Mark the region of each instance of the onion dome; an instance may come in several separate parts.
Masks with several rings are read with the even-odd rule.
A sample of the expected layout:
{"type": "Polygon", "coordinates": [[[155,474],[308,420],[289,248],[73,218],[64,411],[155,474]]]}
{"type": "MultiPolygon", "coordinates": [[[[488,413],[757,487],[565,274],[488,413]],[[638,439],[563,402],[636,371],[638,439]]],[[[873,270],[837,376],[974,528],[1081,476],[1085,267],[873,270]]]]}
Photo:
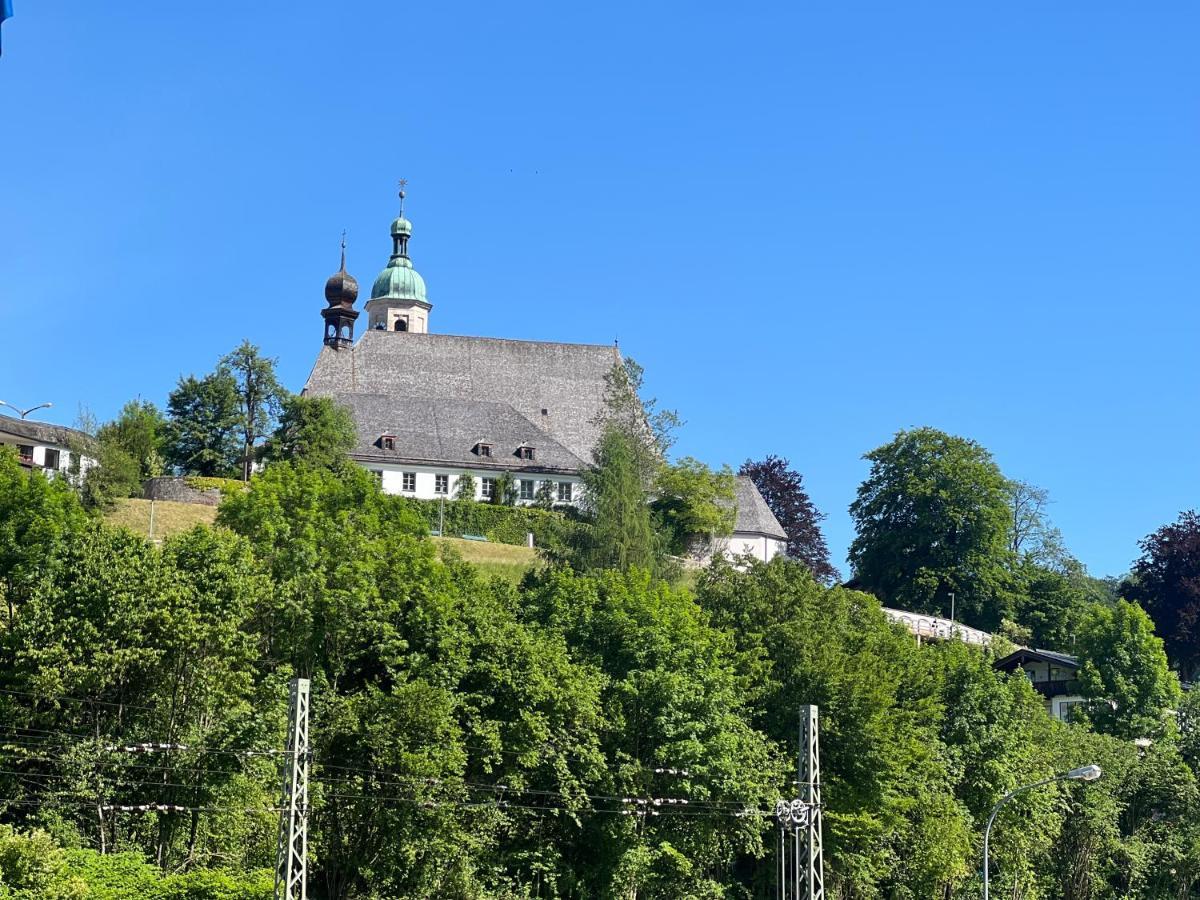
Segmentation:
{"type": "Polygon", "coordinates": [[[413,267],[408,254],[408,242],[412,232],[412,223],[403,216],[403,201],[406,193],[400,190],[401,214],[392,223],[390,229],[393,245],[393,251],[388,264],[375,280],[371,292],[370,299],[402,300],[428,303],[424,279],[413,267]]]}
{"type": "Polygon", "coordinates": [[[346,271],[345,264],[345,243],[343,238],[340,269],[327,280],[324,291],[326,299],[330,307],[339,306],[352,307],[358,296],[359,287],[355,278],[346,271]]]}

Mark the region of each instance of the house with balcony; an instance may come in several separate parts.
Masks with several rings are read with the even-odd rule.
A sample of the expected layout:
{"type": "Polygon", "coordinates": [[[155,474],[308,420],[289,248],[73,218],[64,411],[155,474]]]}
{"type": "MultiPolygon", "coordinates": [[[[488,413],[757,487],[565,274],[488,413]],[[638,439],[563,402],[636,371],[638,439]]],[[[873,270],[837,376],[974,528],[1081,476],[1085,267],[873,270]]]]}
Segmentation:
{"type": "Polygon", "coordinates": [[[1023,672],[1037,692],[1043,697],[1048,714],[1061,721],[1071,722],[1075,710],[1082,708],[1087,702],[1081,693],[1081,686],[1077,678],[1080,662],[1076,656],[1047,650],[1021,648],[1016,651],[994,662],[994,669],[1008,673],[1023,672]]]}
{"type": "Polygon", "coordinates": [[[86,470],[93,462],[91,458],[80,452],[80,448],[87,447],[91,441],[90,436],[78,430],[49,423],[25,420],[0,414],[0,446],[14,446],[21,465],[32,470],[40,471],[50,477],[73,477],[86,470]]]}

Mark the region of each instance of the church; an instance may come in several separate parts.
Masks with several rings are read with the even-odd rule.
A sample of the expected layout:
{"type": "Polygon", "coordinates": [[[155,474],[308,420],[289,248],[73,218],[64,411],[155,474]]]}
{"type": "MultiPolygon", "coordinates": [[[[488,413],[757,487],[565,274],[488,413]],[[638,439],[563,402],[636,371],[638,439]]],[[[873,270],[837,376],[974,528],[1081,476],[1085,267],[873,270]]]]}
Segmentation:
{"type": "MultiPolygon", "coordinates": [[[[606,377],[622,359],[614,345],[541,342],[438,334],[430,329],[432,307],[423,277],[415,270],[408,251],[413,225],[403,214],[404,191],[400,191],[401,213],[391,224],[392,255],[374,283],[365,305],[366,329],[356,342],[358,283],[345,269],[344,245],[341,266],[325,285],[324,342],[304,389],[305,395],[329,397],[352,412],[359,436],[351,458],[377,475],[385,492],[427,499],[462,497],[460,485],[467,484],[477,501],[491,500],[502,472],[513,477],[520,505],[549,497],[559,504],[579,504],[582,494],[582,473],[591,462],[605,408],[606,377]]],[[[725,542],[727,553],[749,553],[765,561],[783,551],[787,536],[749,479],[738,478],[736,532],[725,542]]]]}

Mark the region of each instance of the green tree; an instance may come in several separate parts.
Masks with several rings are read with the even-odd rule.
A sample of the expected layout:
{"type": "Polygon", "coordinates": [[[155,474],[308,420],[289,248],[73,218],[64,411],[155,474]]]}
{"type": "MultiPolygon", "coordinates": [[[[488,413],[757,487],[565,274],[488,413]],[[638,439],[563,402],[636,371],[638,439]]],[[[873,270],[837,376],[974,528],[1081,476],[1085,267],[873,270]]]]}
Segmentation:
{"type": "Polygon", "coordinates": [[[241,475],[244,482],[249,480],[257,454],[259,442],[270,433],[280,412],[282,403],[288,394],[278,381],[275,372],[276,360],[262,355],[258,347],[247,341],[221,359],[217,372],[226,374],[233,379],[237,401],[237,430],[241,438],[241,475]]]}
{"type": "Polygon", "coordinates": [[[306,465],[333,468],[345,460],[357,442],[357,430],[350,411],[327,397],[310,397],[292,394],[282,400],[278,426],[265,446],[264,457],[268,462],[289,461],[306,465]]]}
{"type": "Polygon", "coordinates": [[[1142,555],[1134,564],[1129,582],[1125,589],[1128,598],[1135,600],[1150,612],[1164,641],[1171,660],[1186,679],[1200,678],[1200,516],[1194,511],[1184,511],[1176,522],[1162,527],[1141,542],[1142,555]]]}
{"type": "Polygon", "coordinates": [[[462,473],[456,480],[454,487],[454,499],[458,501],[474,501],[476,497],[477,486],[475,477],[470,471],[462,473]]]}
{"type": "Polygon", "coordinates": [[[993,628],[1011,611],[1008,484],[988,452],[977,443],[926,427],[898,433],[893,441],[866,454],[872,468],[850,508],[857,533],[848,553],[857,579],[888,604],[915,611],[950,615],[950,593],[955,594],[960,618],[978,627],[993,628]]]}
{"type": "Polygon", "coordinates": [[[1154,624],[1147,613],[1134,603],[1120,601],[1112,608],[1094,607],[1084,622],[1079,643],[1080,668],[1079,677],[1084,695],[1091,699],[1086,715],[1100,732],[1127,739],[1144,737],[1157,738],[1164,734],[1166,726],[1164,714],[1178,702],[1180,691],[1178,679],[1170,669],[1162,640],[1154,634],[1154,624]]]}
{"type": "Polygon", "coordinates": [[[81,491],[85,504],[90,508],[107,508],[117,498],[140,495],[144,480],[161,475],[164,468],[164,448],[168,423],[156,406],[149,401],[131,400],[124,405],[116,419],[97,428],[85,424],[91,414],[84,414],[83,430],[94,432],[94,439],[85,446],[74,447],[73,451],[94,460],[80,478],[81,491]]]}
{"type": "Polygon", "coordinates": [[[548,479],[544,479],[539,482],[535,495],[534,504],[537,508],[548,510],[553,509],[555,502],[555,487],[554,482],[548,479]]]}
{"type": "Polygon", "coordinates": [[[652,510],[658,514],[668,536],[667,540],[669,551],[679,556],[690,552],[698,541],[710,546],[717,539],[728,536],[733,530],[736,516],[734,475],[727,465],[717,472],[694,458],[686,457],[673,464],[662,467],[656,482],[652,510]]]}
{"type": "Polygon", "coordinates": [[[130,457],[136,463],[139,480],[162,475],[164,466],[163,451],[167,422],[160,410],[152,402],[134,399],[127,402],[122,408],[116,419],[102,426],[96,433],[96,439],[102,446],[107,445],[118,448],[130,457]]]}
{"type": "Polygon", "coordinates": [[[219,371],[199,379],[194,376],[182,378],[167,399],[168,421],[164,451],[167,463],[180,473],[210,477],[227,477],[238,471],[239,455],[237,432],[239,418],[237,383],[228,372],[219,371]]]}
{"type": "Polygon", "coordinates": [[[620,429],[610,426],[605,429],[595,450],[595,463],[583,473],[584,491],[581,507],[592,528],[579,530],[572,561],[580,570],[638,568],[653,570],[659,566],[659,541],[652,524],[648,500],[639,461],[639,451],[632,440],[620,429]]]}
{"type": "Polygon", "coordinates": [[[770,455],[759,461],[746,460],[737,474],[750,478],[788,537],[786,552],[790,557],[803,560],[820,582],[827,584],[840,580],[840,575],[831,562],[828,548],[820,527],[824,514],[817,510],[804,486],[802,475],[790,467],[788,459],[770,455]]]}
{"type": "Polygon", "coordinates": [[[46,832],[37,829],[23,835],[7,825],[0,825],[0,898],[7,900],[84,900],[90,892],[85,882],[68,874],[66,855],[46,832]]]}
{"type": "Polygon", "coordinates": [[[512,506],[516,505],[518,493],[516,482],[512,474],[508,472],[502,472],[496,477],[493,492],[490,502],[495,505],[512,506]]]}
{"type": "Polygon", "coordinates": [[[39,472],[25,471],[12,448],[0,446],[0,591],[7,613],[6,627],[12,629],[19,608],[30,599],[45,580],[54,578],[60,571],[59,564],[62,542],[73,531],[82,526],[85,516],[77,498],[64,479],[48,479],[39,472]]]}
{"type": "Polygon", "coordinates": [[[960,805],[950,799],[951,779],[942,761],[945,752],[937,738],[942,712],[939,674],[905,631],[887,623],[877,600],[867,594],[819,585],[803,562],[780,557],[740,570],[720,559],[704,571],[697,589],[698,600],[715,625],[735,640],[739,676],[755,692],[750,722],[774,740],[777,752],[794,761],[799,704],[814,703],[820,707],[822,764],[828,874],[825,889],[833,896],[880,896],[895,888],[900,896],[941,896],[943,884],[960,882],[968,868],[969,823],[960,805]]]}

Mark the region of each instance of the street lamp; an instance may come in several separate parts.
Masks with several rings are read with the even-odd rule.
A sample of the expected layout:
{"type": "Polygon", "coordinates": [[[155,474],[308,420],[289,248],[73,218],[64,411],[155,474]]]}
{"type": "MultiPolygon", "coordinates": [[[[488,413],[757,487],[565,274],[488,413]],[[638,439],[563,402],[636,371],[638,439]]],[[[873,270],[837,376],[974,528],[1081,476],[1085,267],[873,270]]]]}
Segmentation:
{"type": "Polygon", "coordinates": [[[21,419],[25,419],[31,413],[39,409],[52,407],[52,403],[48,402],[42,403],[26,409],[22,409],[0,399],[0,406],[6,406],[14,410],[19,414],[21,419]]]}
{"type": "Polygon", "coordinates": [[[998,813],[1003,806],[1018,793],[1058,781],[1071,780],[1089,782],[1099,779],[1103,773],[1098,765],[1089,765],[1040,781],[1019,787],[1005,795],[995,806],[989,818],[985,829],[983,847],[983,900],[989,900],[989,842],[990,832],[998,813]]]}

